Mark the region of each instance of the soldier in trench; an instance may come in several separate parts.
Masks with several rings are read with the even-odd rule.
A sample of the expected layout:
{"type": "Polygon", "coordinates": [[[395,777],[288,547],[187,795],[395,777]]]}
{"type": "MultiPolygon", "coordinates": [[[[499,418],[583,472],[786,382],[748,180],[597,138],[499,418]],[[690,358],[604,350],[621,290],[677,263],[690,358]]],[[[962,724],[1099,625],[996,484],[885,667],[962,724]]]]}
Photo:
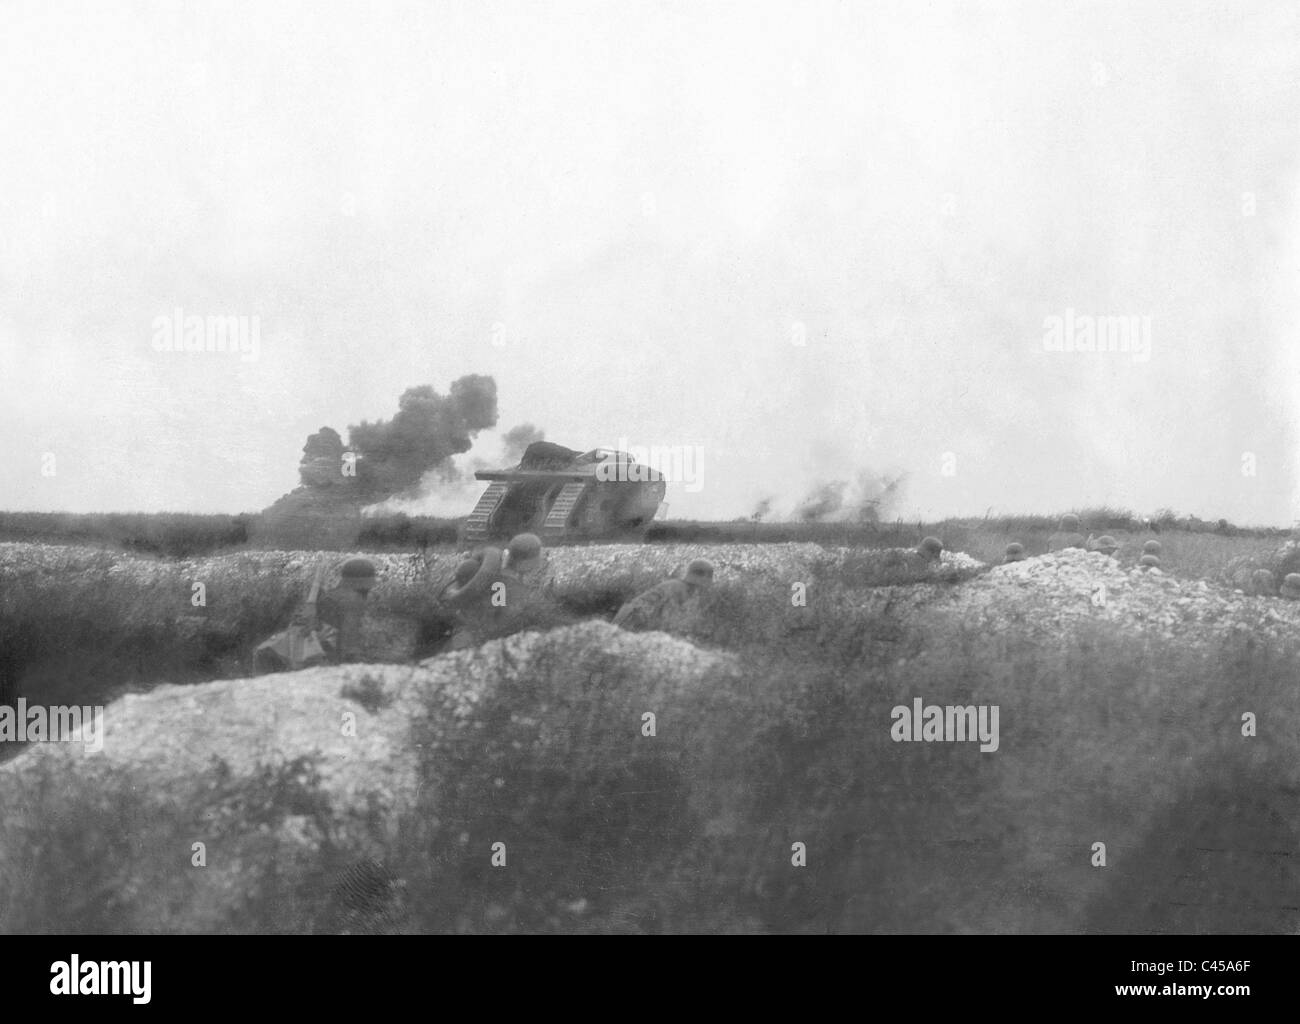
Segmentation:
{"type": "Polygon", "coordinates": [[[317,597],[318,583],[314,583],[308,598],[296,611],[288,628],[272,636],[257,647],[254,653],[254,670],[265,673],[293,670],[325,663],[335,664],[360,660],[362,653],[362,633],[367,596],[377,580],[374,564],[363,558],[355,558],[343,563],[339,585],[317,597]]]}
{"type": "Polygon", "coordinates": [[[532,580],[544,563],[544,555],[541,541],[535,534],[524,533],[513,537],[504,551],[491,547],[481,548],[458,567],[453,580],[441,595],[443,601],[454,613],[457,621],[448,650],[460,650],[475,646],[487,639],[506,635],[518,629],[539,598],[532,580]]]}
{"type": "Polygon", "coordinates": [[[626,602],[615,615],[613,624],[632,631],[653,630],[667,630],[678,625],[713,583],[714,568],[707,560],[697,559],[690,563],[683,578],[666,580],[626,602]]]}
{"type": "Polygon", "coordinates": [[[339,585],[322,596],[317,604],[316,613],[322,640],[328,659],[335,664],[360,660],[363,653],[362,634],[367,598],[376,581],[375,567],[368,559],[354,558],[343,564],[339,585]]]}

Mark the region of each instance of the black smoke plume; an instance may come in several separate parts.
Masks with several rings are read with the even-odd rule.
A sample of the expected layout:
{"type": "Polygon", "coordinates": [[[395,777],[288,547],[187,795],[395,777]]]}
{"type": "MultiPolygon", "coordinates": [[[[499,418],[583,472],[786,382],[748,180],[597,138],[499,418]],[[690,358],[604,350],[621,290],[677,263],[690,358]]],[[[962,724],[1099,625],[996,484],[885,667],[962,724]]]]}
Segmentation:
{"type": "Polygon", "coordinates": [[[410,388],[399,399],[399,410],[392,419],[349,426],[349,446],[357,455],[356,472],[359,488],[366,501],[377,501],[415,488],[431,470],[456,475],[451,457],[469,450],[477,433],[495,426],[498,416],[495,380],[488,376],[471,374],[452,382],[447,396],[439,395],[429,384],[410,388]]]}
{"type": "Polygon", "coordinates": [[[529,423],[523,423],[507,431],[503,436],[503,465],[513,465],[517,464],[530,444],[544,440],[544,431],[529,423]]]}
{"type": "Polygon", "coordinates": [[[302,450],[303,454],[299,468],[300,480],[303,485],[318,487],[327,487],[344,482],[343,469],[343,443],[339,434],[332,427],[324,426],[317,432],[309,436],[302,450]]]}

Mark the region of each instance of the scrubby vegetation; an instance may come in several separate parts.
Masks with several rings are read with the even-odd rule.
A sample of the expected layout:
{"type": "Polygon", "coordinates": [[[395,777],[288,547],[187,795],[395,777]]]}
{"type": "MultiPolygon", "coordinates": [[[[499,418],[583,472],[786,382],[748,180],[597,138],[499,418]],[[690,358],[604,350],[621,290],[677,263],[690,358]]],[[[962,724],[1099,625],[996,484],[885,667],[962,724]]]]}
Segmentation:
{"type": "Polygon", "coordinates": [[[144,578],[112,571],[117,559],[109,553],[80,552],[62,572],[8,571],[0,595],[0,703],[10,703],[19,696],[41,703],[100,703],[127,690],[145,688],[158,681],[187,682],[242,674],[252,644],[281,627],[303,596],[301,587],[289,580],[233,567],[231,575],[238,585],[227,589],[208,580],[209,602],[202,609],[192,606],[189,581],[179,578],[144,578]]]}
{"type": "MultiPolygon", "coordinates": [[[[767,522],[751,520],[728,522],[664,521],[651,524],[644,538],[648,543],[768,543],[807,542],[835,546],[874,547],[915,547],[928,533],[937,536],[951,550],[1001,552],[1010,541],[1024,542],[1030,553],[1046,549],[1047,538],[1056,528],[1060,515],[989,516],[981,518],[952,518],[938,521],[850,522],[767,522]]],[[[93,545],[168,557],[190,557],[241,548],[258,533],[261,514],[201,515],[170,513],[125,513],[91,514],[0,512],[0,540],[93,545]]],[[[1223,520],[1209,521],[1164,510],[1140,519],[1127,510],[1102,507],[1077,510],[1086,531],[1145,533],[1153,530],[1206,537],[1275,541],[1291,532],[1287,528],[1241,528],[1223,520]]],[[[407,551],[456,546],[462,520],[391,513],[363,517],[356,549],[377,552],[407,551]]]]}
{"type": "MultiPolygon", "coordinates": [[[[737,653],[740,669],[653,708],[616,661],[594,672],[560,651],[554,665],[489,691],[452,733],[437,693],[418,722],[421,795],[373,860],[354,862],[333,842],[312,763],[268,764],[258,786],[225,791],[219,764],[198,785],[234,818],[266,827],[248,861],[270,865],[237,913],[201,922],[219,931],[970,932],[1276,932],[1300,928],[1300,776],[1292,724],[1300,714],[1300,638],[1267,643],[1246,632],[1197,649],[1141,633],[1085,625],[1051,647],[917,613],[917,595],[962,583],[974,569],[922,576],[906,552],[863,550],[810,582],[808,606],[794,605],[780,583],[720,581],[690,639],[698,646],[737,653]],[[919,697],[932,704],[999,704],[1002,745],[995,755],[964,745],[892,742],[889,709],[919,697]],[[283,839],[285,828],[315,830],[319,855],[307,862],[283,839]],[[497,840],[508,843],[510,871],[494,871],[485,852],[497,840]],[[657,736],[644,738],[633,725],[646,709],[658,713],[657,736]],[[1242,714],[1258,717],[1258,737],[1242,737],[1242,714]],[[806,846],[807,868],[791,867],[793,843],[806,846]],[[1107,868],[1091,864],[1095,842],[1106,843],[1107,868]]],[[[53,703],[98,701],[125,687],[223,677],[302,597],[297,586],[248,565],[188,629],[178,627],[188,594],[110,571],[105,552],[70,574],[9,576],[0,599],[0,670],[7,692],[53,703]]],[[[101,792],[86,806],[53,800],[60,780],[49,780],[52,814],[29,812],[1,841],[29,852],[31,884],[0,890],[0,930],[79,932],[193,927],[192,909],[151,903],[138,882],[173,871],[174,849],[200,827],[187,807],[162,807],[130,788],[101,792]]],[[[1297,556],[1268,537],[1161,531],[1164,570],[1224,582],[1248,567],[1269,567],[1280,580],[1297,556]]],[[[372,610],[409,646],[397,660],[436,650],[451,628],[418,582],[377,592],[372,610]]],[[[557,587],[523,625],[538,630],[608,614],[650,579],[557,587]]],[[[1034,554],[1057,520],[1044,516],[1039,534],[976,525],[935,530],[948,546],[997,561],[1010,536],[1034,554]]],[[[1147,535],[1108,527],[1134,562],[1147,535]]],[[[384,695],[358,683],[353,699],[372,713],[384,695]]],[[[0,822],[20,820],[0,794],[0,822]]]]}
{"type": "MultiPolygon", "coordinates": [[[[38,703],[100,703],[162,681],[184,683],[250,674],[252,647],[286,624],[305,593],[302,571],[275,572],[250,555],[233,555],[172,573],[172,563],[123,560],[109,551],[69,548],[42,568],[0,565],[0,703],[11,703],[19,696],[38,703]],[[192,577],[205,583],[205,602],[200,608],[191,602],[192,577]]],[[[438,583],[418,556],[412,556],[413,579],[387,583],[369,598],[366,658],[376,662],[405,662],[433,655],[444,647],[456,625],[451,610],[434,600],[438,583]]],[[[624,601],[660,581],[661,577],[630,572],[605,580],[586,578],[555,588],[520,614],[482,635],[487,640],[514,630],[553,628],[588,618],[611,618],[624,601]]],[[[953,583],[972,574],[969,570],[934,573],[909,553],[864,551],[845,565],[846,582],[856,588],[872,588],[935,579],[953,583]]],[[[703,638],[726,647],[765,614],[764,604],[781,608],[787,600],[757,602],[743,587],[722,588],[714,600],[717,638],[703,638]]],[[[0,759],[13,748],[0,747],[0,759]]]]}
{"type": "MultiPolygon", "coordinates": [[[[0,595],[0,704],[22,697],[45,703],[100,702],[159,681],[193,682],[248,674],[252,647],[284,625],[305,591],[301,582],[259,567],[252,559],[237,559],[228,566],[224,579],[207,579],[207,604],[194,608],[187,580],[163,574],[158,578],[114,571],[113,553],[69,548],[66,568],[49,573],[5,570],[0,595]]],[[[1300,568],[1300,553],[1266,538],[1162,532],[1161,569],[1172,574],[1247,588],[1256,569],[1269,569],[1279,581],[1300,568]]],[[[371,598],[369,615],[376,628],[366,656],[373,661],[406,661],[438,653],[455,627],[451,613],[433,600],[434,579],[387,586],[371,598]]],[[[833,630],[833,617],[804,615],[802,623],[770,622],[773,614],[789,620],[797,610],[768,594],[756,601],[753,587],[720,586],[709,618],[713,635],[698,639],[730,649],[752,633],[792,628],[787,642],[833,630]]],[[[509,628],[546,629],[592,617],[609,618],[625,600],[660,580],[627,575],[604,581],[588,580],[556,590],[509,628]]],[[[945,568],[936,575],[907,551],[863,547],[836,570],[836,579],[818,581],[844,588],[851,607],[861,595],[925,580],[956,584],[974,572],[945,568]]],[[[945,544],[993,564],[1002,562],[1008,533],[950,527],[945,544]]],[[[1121,564],[1137,564],[1144,536],[1117,531],[1121,564]]],[[[1046,551],[1048,537],[1019,533],[1029,556],[1046,551]]],[[[1045,518],[1042,527],[1049,531],[1056,525],[1045,518]]]]}
{"type": "Polygon", "coordinates": [[[87,934],[200,931],[275,934],[333,932],[368,924],[366,909],[351,905],[347,883],[355,867],[336,842],[336,815],[320,785],[319,765],[310,756],[287,760],[272,757],[249,779],[232,780],[228,765],[217,759],[195,783],[188,806],[160,806],[155,796],[123,782],[70,793],[66,781],[45,775],[39,808],[17,808],[0,793],[0,817],[5,823],[4,838],[14,856],[9,879],[0,879],[0,930],[10,933],[87,934]],[[178,863],[192,869],[185,903],[169,902],[164,895],[178,875],[178,863]],[[235,852],[219,841],[236,829],[243,838],[235,852]],[[220,898],[225,885],[239,886],[240,898],[233,902],[220,898]],[[219,866],[235,859],[242,870],[230,877],[219,866]],[[314,855],[304,857],[302,833],[312,836],[314,855]],[[207,840],[202,851],[192,849],[197,836],[207,840]]]}
{"type": "Polygon", "coordinates": [[[524,686],[495,693],[454,745],[428,748],[429,803],[412,814],[392,868],[408,880],[410,929],[442,931],[869,931],[1287,931],[1300,924],[1294,866],[1296,768],[1283,738],[1251,744],[1238,731],[1243,707],[1263,708],[1279,726],[1298,710],[1295,652],[1227,649],[1213,659],[1096,634],[1059,651],[1000,645],[998,638],[962,634],[940,637],[900,636],[892,659],[839,647],[823,662],[754,659],[742,676],[665,708],[658,737],[648,742],[627,726],[642,706],[617,678],[573,679],[553,687],[524,686]],[[918,695],[936,703],[999,702],[1006,747],[995,756],[952,745],[892,743],[888,734],[889,709],[918,695]],[[513,838],[511,871],[494,873],[482,851],[502,836],[513,838]],[[1255,861],[1227,836],[1224,821],[1248,830],[1255,861]],[[1089,862],[1097,840],[1108,845],[1106,872],[1089,862]],[[794,842],[806,844],[808,867],[790,866],[794,842]]]}
{"type": "Polygon", "coordinates": [[[0,512],[0,541],[102,545],[136,553],[176,557],[184,557],[238,547],[247,544],[250,524],[256,517],[249,515],[206,515],[138,513],[75,514],[67,513],[0,512]]]}
{"type": "MultiPolygon", "coordinates": [[[[199,787],[263,845],[245,858],[261,866],[239,911],[201,924],[220,931],[591,932],[1281,932],[1299,926],[1295,825],[1300,776],[1290,724],[1300,712],[1300,644],[1263,648],[1246,637],[1210,652],[1087,629],[1055,649],[962,629],[938,633],[912,625],[886,602],[854,601],[846,591],[815,613],[817,638],[787,646],[798,625],[740,613],[723,630],[742,653],[741,668],[658,704],[655,737],[637,731],[647,695],[616,662],[578,672],[576,652],[557,649],[550,664],[492,690],[448,731],[452,710],[435,690],[417,727],[421,795],[376,859],[354,864],[333,843],[312,764],[268,764],[256,786],[222,790],[220,766],[199,787]],[[889,736],[890,708],[919,696],[932,703],[999,703],[1000,751],[984,755],[973,745],[894,743],[889,736]],[[281,846],[285,828],[312,831],[320,854],[304,862],[298,845],[281,846]],[[509,870],[494,870],[487,854],[494,842],[506,843],[509,870]],[[1259,715],[1259,738],[1241,737],[1242,711],[1259,715]],[[1107,844],[1107,868],[1091,865],[1095,842],[1107,844]],[[807,868],[791,866],[794,843],[807,849],[807,868]]],[[[4,929],[76,932],[194,926],[123,881],[174,872],[177,846],[217,828],[181,807],[160,808],[125,788],[32,822],[21,838],[39,883],[0,893],[4,929]]]]}
{"type": "MultiPolygon", "coordinates": [[[[119,513],[95,514],[0,512],[0,541],[95,545],[140,554],[182,558],[211,554],[245,547],[257,532],[260,514],[212,515],[169,513],[119,513]]],[[[376,551],[411,550],[456,544],[460,521],[423,517],[411,517],[399,514],[363,518],[358,545],[361,550],[376,551]]]]}

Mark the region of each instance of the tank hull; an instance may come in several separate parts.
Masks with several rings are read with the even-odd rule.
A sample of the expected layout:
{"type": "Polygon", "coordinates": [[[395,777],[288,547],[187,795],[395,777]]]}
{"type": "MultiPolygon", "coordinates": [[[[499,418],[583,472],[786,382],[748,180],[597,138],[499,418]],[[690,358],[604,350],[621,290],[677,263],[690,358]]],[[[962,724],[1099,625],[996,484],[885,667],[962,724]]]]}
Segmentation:
{"type": "Polygon", "coordinates": [[[552,458],[547,469],[531,469],[528,452],[518,468],[496,471],[480,471],[474,475],[488,485],[464,525],[463,540],[468,544],[507,538],[521,532],[537,533],[545,541],[629,537],[641,535],[662,508],[667,484],[660,473],[634,462],[623,453],[602,454],[598,451],[575,457],[568,466],[556,467],[552,458]]]}

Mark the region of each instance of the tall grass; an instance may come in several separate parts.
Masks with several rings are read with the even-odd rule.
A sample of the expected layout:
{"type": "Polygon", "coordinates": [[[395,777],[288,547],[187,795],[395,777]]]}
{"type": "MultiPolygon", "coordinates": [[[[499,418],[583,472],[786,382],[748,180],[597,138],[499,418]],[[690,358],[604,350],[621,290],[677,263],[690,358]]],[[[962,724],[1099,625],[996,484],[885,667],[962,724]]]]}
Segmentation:
{"type": "MultiPolygon", "coordinates": [[[[1284,856],[1293,846],[1297,765],[1283,724],[1300,712],[1300,651],[1234,643],[1211,655],[1138,637],[1085,632],[1050,650],[953,627],[945,633],[895,637],[895,658],[881,659],[851,643],[847,628],[819,662],[782,655],[779,646],[753,635],[745,668],[659,708],[659,734],[645,739],[635,727],[645,706],[632,679],[541,671],[495,692],[450,740],[425,744],[425,803],[410,813],[391,867],[408,880],[412,929],[435,931],[669,931],[890,932],[1178,930],[1269,932],[1295,930],[1298,873],[1284,856]],[[997,703],[1001,709],[1001,748],[994,754],[961,744],[896,743],[890,738],[891,708],[920,696],[928,703],[997,703]],[[1221,852],[1203,855],[1191,880],[1169,873],[1169,850],[1183,857],[1201,845],[1221,852]],[[1256,741],[1241,736],[1241,712],[1253,708],[1279,730],[1256,741]],[[514,867],[497,872],[486,855],[492,841],[506,842],[514,867]],[[1275,852],[1272,864],[1249,866],[1251,843],[1275,852]],[[795,842],[806,844],[807,868],[790,863],[795,842]],[[1107,867],[1092,866],[1096,842],[1106,843],[1107,867]],[[1192,897],[1220,893],[1211,906],[1192,897]]],[[[856,626],[888,633],[898,625],[859,614],[856,626]]],[[[430,722],[446,721],[436,704],[430,722]]]]}
{"type": "MultiPolygon", "coordinates": [[[[741,666],[684,689],[665,678],[648,698],[654,666],[612,662],[601,652],[562,644],[486,693],[467,718],[455,720],[436,689],[414,727],[420,758],[419,802],[401,817],[374,867],[376,900],[400,930],[446,932],[853,932],[1284,931],[1296,928],[1293,814],[1300,771],[1290,724],[1300,712],[1300,646],[1231,639],[1209,651],[1101,629],[1070,634],[1052,647],[970,630],[941,614],[901,619],[888,601],[851,600],[846,591],[818,611],[816,640],[805,642],[796,609],[777,612],[761,594],[714,635],[742,653],[741,666]],[[999,704],[1000,749],[982,754],[974,744],[894,743],[890,710],[917,697],[935,704],[999,704]],[[1258,715],[1259,737],[1242,737],[1241,714],[1258,715]],[[507,868],[490,865],[494,842],[505,843],[507,868]],[[658,714],[654,738],[639,730],[646,710],[658,714]],[[1106,843],[1107,867],[1091,866],[1096,842],[1106,843]],[[794,843],[805,844],[807,867],[791,864],[794,843]]],[[[5,845],[30,850],[25,884],[4,890],[5,926],[63,930],[336,930],[377,907],[340,905],[336,881],[357,855],[332,845],[321,823],[315,857],[273,838],[287,820],[328,821],[310,765],[268,767],[263,783],[235,789],[214,772],[181,807],[127,787],[90,794],[53,785],[5,845]],[[247,900],[229,902],[197,888],[182,859],[160,855],[211,809],[237,833],[251,871],[247,900]],[[70,887],[82,895],[63,904],[53,895],[70,887]]]]}
{"type": "Polygon", "coordinates": [[[0,595],[0,703],[12,703],[19,695],[39,704],[98,703],[128,689],[143,688],[160,681],[183,682],[243,674],[250,645],[283,625],[302,596],[301,587],[291,581],[266,576],[243,579],[237,591],[213,587],[207,608],[194,609],[188,582],[177,578],[164,583],[108,573],[109,555],[99,564],[92,561],[77,572],[52,576],[29,574],[6,580],[0,595]]]}
{"type": "MultiPolygon", "coordinates": [[[[0,822],[4,825],[5,855],[0,881],[0,932],[13,933],[80,934],[210,932],[305,934],[375,923],[352,909],[344,883],[358,863],[338,840],[338,824],[314,757],[288,759],[272,758],[259,764],[251,776],[234,779],[228,766],[217,758],[202,776],[176,785],[168,795],[184,790],[184,800],[167,800],[129,778],[99,777],[94,786],[72,785],[52,772],[53,758],[25,777],[30,790],[0,794],[0,822]],[[195,863],[195,837],[204,840],[203,863],[195,863]]],[[[381,916],[387,907],[371,906],[381,916]]]]}
{"type": "MultiPolygon", "coordinates": [[[[750,520],[715,522],[671,520],[652,523],[643,538],[650,543],[764,543],[805,542],[831,546],[913,547],[927,534],[939,535],[949,547],[975,552],[969,545],[981,546],[981,538],[988,537],[990,549],[1017,539],[1031,549],[1058,527],[1059,514],[993,515],[961,517],[935,521],[758,522],[750,520]]],[[[66,544],[95,544],[148,555],[187,557],[241,548],[258,532],[261,514],[203,515],[172,513],[117,513],[95,514],[0,512],[0,540],[66,544]]],[[[360,537],[348,546],[378,552],[422,550],[457,546],[462,520],[393,513],[362,517],[360,537]]],[[[1289,529],[1268,527],[1242,528],[1222,520],[1211,522],[1165,512],[1160,518],[1137,519],[1127,510],[1105,507],[1077,509],[1086,529],[1098,532],[1149,532],[1153,527],[1163,532],[1276,541],[1291,534],[1289,529]]],[[[584,538],[556,538],[547,543],[562,545],[591,543],[584,538]]]]}
{"type": "MultiPolygon", "coordinates": [[[[805,608],[778,586],[718,584],[691,638],[701,646],[737,652],[740,667],[685,688],[652,665],[633,665],[557,641],[541,659],[487,691],[466,719],[456,720],[436,691],[415,723],[421,795],[389,831],[374,824],[375,862],[337,844],[316,769],[309,761],[267,765],[251,784],[233,784],[217,765],[179,802],[129,784],[86,792],[51,777],[43,791],[0,794],[4,849],[21,851],[16,872],[0,881],[0,930],[364,931],[381,918],[396,930],[446,932],[868,932],[1293,932],[1300,925],[1295,827],[1300,778],[1293,724],[1300,716],[1300,639],[1272,642],[1231,634],[1215,647],[1192,647],[1136,632],[1085,626],[1045,644],[973,630],[926,601],[903,561],[866,551],[840,571],[812,579],[805,608]],[[927,704],[998,704],[1001,748],[984,754],[974,744],[894,743],[890,710],[920,697],[927,704]],[[202,887],[183,855],[202,815],[218,821],[249,867],[243,901],[202,887]],[[291,821],[313,830],[315,846],[288,843],[282,833],[291,821]],[[507,868],[491,867],[491,843],[506,843],[507,868]],[[641,735],[643,712],[657,713],[656,736],[641,735]],[[1242,714],[1258,717],[1258,736],[1242,736],[1242,714]],[[793,843],[805,844],[807,867],[791,864],[793,843]],[[1105,843],[1107,866],[1093,866],[1094,843],[1105,843]]],[[[141,681],[175,663],[202,678],[195,647],[169,647],[169,618],[188,595],[90,574],[84,580],[23,580],[5,588],[0,648],[25,677],[61,649],[105,653],[104,672],[137,661],[141,681]]],[[[275,627],[300,595],[297,587],[258,577],[214,613],[214,622],[242,645],[275,627]]],[[[1162,533],[1166,565],[1176,572],[1222,574],[1233,559],[1271,557],[1272,540],[1162,533]]],[[[559,591],[528,625],[538,629],[609,612],[636,587],[632,580],[607,591],[559,591]]],[[[392,590],[375,609],[382,615],[412,614],[424,591],[392,590]]],[[[1007,535],[972,525],[966,541],[995,547],[1007,535]]]]}
{"type": "Polygon", "coordinates": [[[16,512],[0,512],[0,540],[9,541],[68,544],[75,543],[101,544],[140,554],[184,557],[240,547],[247,543],[253,515],[206,515],[171,513],[115,513],[91,514],[16,512]]]}

